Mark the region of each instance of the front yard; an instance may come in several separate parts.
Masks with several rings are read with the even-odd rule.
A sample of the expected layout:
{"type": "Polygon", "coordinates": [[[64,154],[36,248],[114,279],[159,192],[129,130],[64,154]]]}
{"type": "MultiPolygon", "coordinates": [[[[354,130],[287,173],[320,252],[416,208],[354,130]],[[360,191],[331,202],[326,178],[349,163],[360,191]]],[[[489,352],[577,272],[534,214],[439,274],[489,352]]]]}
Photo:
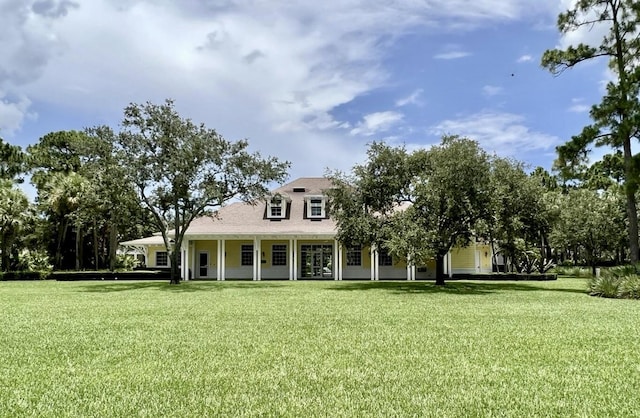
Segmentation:
{"type": "Polygon", "coordinates": [[[175,287],[162,282],[0,282],[0,410],[3,416],[439,416],[638,416],[637,390],[640,386],[640,301],[592,298],[585,294],[586,280],[562,278],[552,282],[450,282],[444,289],[425,282],[188,282],[175,287]]]}

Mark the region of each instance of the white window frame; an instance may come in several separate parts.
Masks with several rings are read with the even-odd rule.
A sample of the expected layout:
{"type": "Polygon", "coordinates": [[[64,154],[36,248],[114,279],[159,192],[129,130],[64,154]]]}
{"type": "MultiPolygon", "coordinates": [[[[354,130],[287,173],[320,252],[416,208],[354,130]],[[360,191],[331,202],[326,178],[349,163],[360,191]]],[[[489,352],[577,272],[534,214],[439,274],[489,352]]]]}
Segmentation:
{"type": "Polygon", "coordinates": [[[267,218],[272,219],[282,219],[286,217],[287,200],[282,196],[276,195],[267,201],[267,218]],[[273,215],[273,209],[280,208],[280,215],[273,215]]]}
{"type": "Polygon", "coordinates": [[[315,219],[319,219],[326,218],[326,200],[325,196],[306,196],[307,210],[307,218],[315,219]],[[317,199],[320,201],[320,215],[313,214],[313,209],[318,207],[317,199]]]}

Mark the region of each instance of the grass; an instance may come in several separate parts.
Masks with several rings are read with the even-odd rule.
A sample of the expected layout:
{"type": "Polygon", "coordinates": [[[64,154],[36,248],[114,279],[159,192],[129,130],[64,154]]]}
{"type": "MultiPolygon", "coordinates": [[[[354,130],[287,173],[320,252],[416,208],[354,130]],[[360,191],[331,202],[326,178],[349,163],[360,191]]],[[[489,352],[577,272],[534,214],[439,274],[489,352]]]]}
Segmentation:
{"type": "Polygon", "coordinates": [[[461,416],[468,417],[509,416],[639,416],[636,391],[640,385],[640,302],[588,297],[585,279],[562,279],[550,282],[452,282],[444,288],[420,282],[189,282],[176,287],[159,282],[0,282],[0,416],[306,416],[461,416]]]}

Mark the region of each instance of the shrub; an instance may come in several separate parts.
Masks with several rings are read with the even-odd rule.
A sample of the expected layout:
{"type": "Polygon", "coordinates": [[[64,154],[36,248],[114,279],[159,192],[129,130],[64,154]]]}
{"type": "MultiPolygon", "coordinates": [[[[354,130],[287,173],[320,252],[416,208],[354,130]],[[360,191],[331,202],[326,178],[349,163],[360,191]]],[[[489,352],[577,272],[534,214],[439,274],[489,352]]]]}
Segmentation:
{"type": "Polygon", "coordinates": [[[608,298],[615,298],[619,297],[619,291],[620,279],[612,275],[605,274],[598,277],[594,277],[590,280],[589,287],[589,295],[596,296],[608,298]]]}
{"type": "Polygon", "coordinates": [[[134,256],[126,254],[117,254],[116,258],[115,269],[121,271],[128,271],[132,270],[139,265],[139,262],[134,256]]]}
{"type": "Polygon", "coordinates": [[[53,268],[49,261],[48,255],[43,251],[24,249],[19,252],[17,269],[22,271],[43,272],[43,274],[47,274],[51,272],[53,268]]]}
{"type": "Polygon", "coordinates": [[[618,292],[618,296],[622,298],[635,299],[640,299],[640,276],[636,274],[631,275],[627,275],[620,278],[620,280],[618,292]]]}

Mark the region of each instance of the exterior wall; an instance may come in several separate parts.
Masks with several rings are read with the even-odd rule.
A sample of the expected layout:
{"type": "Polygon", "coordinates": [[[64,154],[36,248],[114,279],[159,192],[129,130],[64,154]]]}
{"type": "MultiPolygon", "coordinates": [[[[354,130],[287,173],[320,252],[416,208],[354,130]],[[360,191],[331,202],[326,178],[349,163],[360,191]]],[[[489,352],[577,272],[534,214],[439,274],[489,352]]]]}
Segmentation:
{"type": "Polygon", "coordinates": [[[415,276],[417,280],[435,279],[436,265],[435,260],[430,260],[424,265],[416,266],[416,271],[415,276]]]}
{"type": "MultiPolygon", "coordinates": [[[[156,263],[156,253],[159,252],[166,252],[166,248],[164,246],[158,245],[150,245],[148,249],[148,254],[147,267],[158,267],[156,263]]],[[[159,266],[162,267],[169,267],[170,265],[170,261],[168,258],[168,264],[165,266],[159,266]]]]}
{"type": "Polygon", "coordinates": [[[451,249],[451,266],[453,274],[459,273],[472,274],[476,272],[476,254],[475,249],[473,244],[466,247],[458,248],[458,247],[451,249]]]}
{"type": "Polygon", "coordinates": [[[254,244],[253,240],[228,240],[225,244],[226,255],[225,256],[225,265],[226,269],[225,276],[226,279],[252,279],[253,275],[253,266],[241,266],[241,245],[252,245],[254,244]]]}
{"type": "Polygon", "coordinates": [[[361,266],[347,266],[347,248],[342,246],[342,257],[343,279],[347,280],[352,279],[369,280],[371,277],[371,258],[370,247],[363,247],[361,250],[361,266]]]}
{"type": "Polygon", "coordinates": [[[407,279],[407,265],[406,260],[393,257],[391,266],[378,266],[379,270],[379,280],[394,280],[407,279]]]}
{"type": "Polygon", "coordinates": [[[217,261],[217,241],[213,240],[199,240],[194,242],[193,249],[193,264],[192,264],[194,271],[190,272],[193,278],[208,278],[215,279],[217,275],[216,265],[217,261]],[[207,275],[201,275],[200,266],[200,252],[204,252],[208,253],[208,258],[207,275]]]}
{"type": "Polygon", "coordinates": [[[265,240],[261,242],[261,250],[260,254],[262,255],[261,274],[262,279],[289,279],[289,268],[291,261],[289,255],[290,244],[289,240],[265,240]],[[278,265],[274,266],[272,263],[273,259],[272,260],[273,245],[286,245],[286,265],[278,265]]]}

